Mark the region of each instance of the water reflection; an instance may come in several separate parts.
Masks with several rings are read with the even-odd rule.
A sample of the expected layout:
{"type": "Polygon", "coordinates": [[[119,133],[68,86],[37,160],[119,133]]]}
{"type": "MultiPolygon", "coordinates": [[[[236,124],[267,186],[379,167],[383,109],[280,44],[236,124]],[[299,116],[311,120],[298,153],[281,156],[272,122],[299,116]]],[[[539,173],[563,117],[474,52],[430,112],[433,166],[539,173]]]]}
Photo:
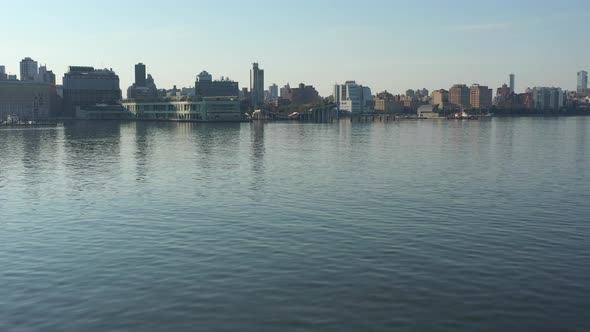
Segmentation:
{"type": "MultiPolygon", "coordinates": [[[[251,178],[251,192],[255,194],[261,191],[264,186],[265,180],[265,159],[264,159],[266,151],[265,144],[265,122],[261,121],[254,121],[251,125],[251,153],[250,153],[252,173],[251,178]]],[[[260,197],[254,196],[253,199],[257,201],[260,197]]]]}
{"type": "Polygon", "coordinates": [[[135,165],[135,170],[136,174],[135,179],[140,182],[144,182],[148,175],[150,151],[150,128],[154,128],[152,126],[148,126],[143,122],[136,122],[132,124],[135,131],[134,139],[135,137],[135,151],[134,155],[135,165]]]}
{"type": "Polygon", "coordinates": [[[64,124],[64,143],[65,157],[64,164],[67,178],[79,178],[83,181],[73,181],[69,183],[75,191],[94,190],[100,190],[109,179],[119,174],[121,130],[121,123],[117,122],[102,122],[98,123],[86,121],[79,121],[75,122],[69,122],[64,124]]]}

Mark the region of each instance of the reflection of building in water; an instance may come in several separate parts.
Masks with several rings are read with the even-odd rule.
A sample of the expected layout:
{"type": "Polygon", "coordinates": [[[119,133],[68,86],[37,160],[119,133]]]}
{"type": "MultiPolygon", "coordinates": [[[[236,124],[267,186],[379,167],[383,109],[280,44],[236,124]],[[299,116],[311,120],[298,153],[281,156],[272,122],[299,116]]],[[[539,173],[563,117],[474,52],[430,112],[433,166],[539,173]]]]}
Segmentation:
{"type": "Polygon", "coordinates": [[[87,186],[98,191],[103,178],[110,178],[119,171],[120,156],[121,132],[120,123],[115,122],[105,123],[98,125],[92,122],[86,121],[76,121],[64,126],[65,141],[64,142],[64,151],[66,171],[76,176],[89,176],[93,178],[93,181],[84,182],[84,181],[74,184],[77,189],[87,186]]]}
{"type": "Polygon", "coordinates": [[[252,182],[253,192],[256,192],[262,188],[260,187],[264,184],[265,178],[265,167],[264,160],[265,154],[264,127],[265,123],[261,121],[254,121],[251,125],[251,142],[252,176],[251,175],[252,182]]]}
{"type": "MultiPolygon", "coordinates": [[[[58,144],[55,142],[63,142],[63,131],[59,130],[28,130],[23,132],[22,139],[22,144],[17,145],[22,148],[22,169],[24,173],[22,184],[26,187],[25,191],[31,201],[38,202],[42,197],[43,187],[48,184],[43,181],[39,181],[39,174],[43,174],[47,177],[50,177],[61,169],[62,166],[61,157],[58,152],[58,144]]],[[[0,160],[0,165],[2,164],[2,160],[0,160]]],[[[14,155],[9,156],[14,158],[14,155]]]]}
{"type": "Polygon", "coordinates": [[[237,122],[241,121],[240,103],[237,98],[204,98],[201,102],[189,97],[179,97],[175,98],[166,98],[158,101],[148,102],[125,101],[122,105],[129,114],[130,118],[139,119],[181,121],[216,121],[237,122]]]}
{"type": "Polygon", "coordinates": [[[136,122],[132,124],[135,131],[135,152],[134,157],[136,169],[136,180],[141,181],[145,180],[148,176],[150,153],[151,150],[150,145],[150,139],[154,134],[149,132],[149,124],[141,122],[136,122]]]}

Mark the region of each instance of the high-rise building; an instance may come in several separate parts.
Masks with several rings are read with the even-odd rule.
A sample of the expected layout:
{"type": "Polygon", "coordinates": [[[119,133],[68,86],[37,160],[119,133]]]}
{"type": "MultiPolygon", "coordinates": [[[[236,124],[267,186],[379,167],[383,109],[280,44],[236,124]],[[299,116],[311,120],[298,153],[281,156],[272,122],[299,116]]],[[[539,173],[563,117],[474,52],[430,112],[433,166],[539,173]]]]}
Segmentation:
{"type": "Polygon", "coordinates": [[[471,96],[470,89],[466,85],[462,84],[457,84],[450,88],[449,93],[449,102],[454,105],[463,109],[467,109],[471,107],[470,100],[471,96]]]}
{"type": "Polygon", "coordinates": [[[355,114],[373,112],[373,97],[370,88],[358,84],[354,81],[348,81],[341,85],[335,85],[333,94],[335,102],[339,104],[342,111],[348,112],[355,114]]]}
{"type": "Polygon", "coordinates": [[[561,88],[547,87],[536,87],[532,89],[533,100],[534,102],[534,108],[538,110],[558,110],[564,106],[564,94],[561,88]]]}
{"type": "Polygon", "coordinates": [[[431,103],[434,105],[439,105],[442,109],[443,104],[448,102],[449,100],[449,93],[447,90],[441,89],[440,90],[436,90],[432,92],[432,99],[431,103]]]}
{"type": "Polygon", "coordinates": [[[514,74],[510,74],[509,76],[509,80],[510,86],[509,84],[510,91],[513,95],[515,92],[515,76],[514,74]]]}
{"type": "Polygon", "coordinates": [[[135,65],[135,83],[136,87],[146,87],[146,67],[143,63],[139,63],[135,65]]]}
{"type": "Polygon", "coordinates": [[[482,86],[478,84],[473,84],[470,89],[470,103],[472,108],[477,109],[490,109],[492,106],[493,93],[491,89],[486,86],[482,86]]]}
{"type": "Polygon", "coordinates": [[[47,70],[47,66],[41,66],[40,65],[38,74],[37,79],[38,82],[47,83],[55,85],[56,83],[56,79],[55,75],[51,70],[47,70]]]}
{"type": "Polygon", "coordinates": [[[278,85],[276,84],[272,84],[274,85],[269,86],[269,90],[270,100],[273,101],[277,100],[279,96],[279,92],[278,85]]]}
{"type": "Polygon", "coordinates": [[[581,94],[587,93],[586,92],[588,88],[588,72],[584,71],[581,71],[577,73],[577,92],[581,94]]]}
{"type": "Polygon", "coordinates": [[[142,63],[135,64],[135,82],[127,90],[127,98],[136,101],[152,101],[158,99],[158,90],[154,80],[150,73],[146,76],[146,65],[142,63]]]}
{"type": "Polygon", "coordinates": [[[8,79],[5,69],[5,66],[4,65],[0,65],[0,81],[4,81],[8,79]]]}
{"type": "Polygon", "coordinates": [[[122,97],[119,85],[119,78],[114,71],[107,69],[96,69],[92,67],[69,66],[69,72],[64,75],[63,80],[63,90],[64,116],[75,116],[77,107],[83,108],[93,106],[97,104],[103,104],[112,105],[120,103],[122,97]]]}
{"type": "Polygon", "coordinates": [[[252,105],[255,109],[259,108],[263,105],[264,101],[264,70],[260,69],[258,63],[253,63],[252,68],[250,72],[250,89],[251,93],[252,105]]]}
{"type": "Polygon", "coordinates": [[[20,63],[20,77],[22,81],[35,81],[37,80],[38,72],[38,63],[29,57],[25,57],[20,63]]]}

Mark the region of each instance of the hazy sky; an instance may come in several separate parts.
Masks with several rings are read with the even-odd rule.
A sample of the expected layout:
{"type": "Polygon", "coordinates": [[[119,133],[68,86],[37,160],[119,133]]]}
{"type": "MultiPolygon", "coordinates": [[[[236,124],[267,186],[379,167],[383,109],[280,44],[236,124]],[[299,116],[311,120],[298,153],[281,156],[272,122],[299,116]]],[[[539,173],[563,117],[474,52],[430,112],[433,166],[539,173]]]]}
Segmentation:
{"type": "Polygon", "coordinates": [[[353,80],[371,87],[374,93],[385,89],[400,94],[408,88],[448,89],[454,83],[480,83],[495,88],[507,81],[508,74],[512,72],[517,75],[517,91],[529,86],[558,86],[575,90],[577,70],[590,70],[590,0],[534,0],[447,1],[433,0],[411,1],[377,0],[299,0],[295,1],[235,0],[210,1],[192,0],[160,1],[146,0],[53,0],[2,0],[0,26],[0,64],[6,65],[8,72],[18,73],[18,62],[28,55],[56,72],[58,83],[69,65],[85,65],[113,68],[121,78],[121,87],[124,91],[132,82],[135,62],[144,62],[160,88],[193,86],[196,74],[206,69],[216,77],[227,76],[240,82],[241,88],[249,85],[249,67],[256,60],[266,72],[265,86],[275,82],[280,86],[288,82],[295,85],[301,82],[315,85],[321,95],[329,95],[335,82],[353,80]]]}

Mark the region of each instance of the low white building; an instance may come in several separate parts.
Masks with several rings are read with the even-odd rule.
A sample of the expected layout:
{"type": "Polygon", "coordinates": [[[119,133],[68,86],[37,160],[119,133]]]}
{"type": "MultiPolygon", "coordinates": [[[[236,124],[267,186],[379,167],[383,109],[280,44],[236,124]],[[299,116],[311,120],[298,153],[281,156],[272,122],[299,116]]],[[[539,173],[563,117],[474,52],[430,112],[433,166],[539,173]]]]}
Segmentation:
{"type": "Polygon", "coordinates": [[[146,102],[125,101],[122,106],[131,114],[132,118],[138,119],[153,120],[186,121],[225,122],[238,122],[242,120],[240,108],[240,103],[237,98],[205,98],[201,101],[197,101],[189,97],[180,97],[178,98],[167,98],[162,100],[146,102]]]}
{"type": "Polygon", "coordinates": [[[417,112],[417,116],[420,118],[432,119],[433,118],[438,118],[440,117],[438,111],[438,105],[426,104],[428,105],[423,105],[418,108],[417,112]]]}

